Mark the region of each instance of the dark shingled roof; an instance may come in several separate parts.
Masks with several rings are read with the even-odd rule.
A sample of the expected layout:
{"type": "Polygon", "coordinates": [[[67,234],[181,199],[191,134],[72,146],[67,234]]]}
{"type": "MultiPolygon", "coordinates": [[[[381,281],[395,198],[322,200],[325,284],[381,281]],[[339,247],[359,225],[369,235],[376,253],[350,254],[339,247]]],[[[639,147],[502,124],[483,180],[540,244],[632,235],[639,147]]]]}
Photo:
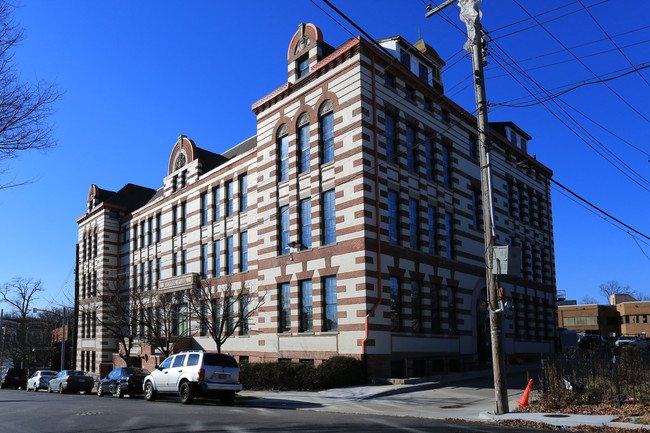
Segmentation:
{"type": "Polygon", "coordinates": [[[256,147],[257,142],[257,138],[258,137],[254,136],[250,138],[230,149],[223,153],[223,157],[228,158],[226,159],[231,159],[248,151],[256,147]]]}
{"type": "Polygon", "coordinates": [[[209,171],[226,162],[228,158],[216,153],[211,152],[207,150],[197,147],[198,154],[197,157],[201,162],[202,172],[205,173],[209,171]]]}
{"type": "Polygon", "coordinates": [[[139,208],[146,204],[155,194],[157,190],[136,185],[129,183],[111,196],[103,200],[106,204],[111,204],[126,208],[130,212],[139,208]]]}

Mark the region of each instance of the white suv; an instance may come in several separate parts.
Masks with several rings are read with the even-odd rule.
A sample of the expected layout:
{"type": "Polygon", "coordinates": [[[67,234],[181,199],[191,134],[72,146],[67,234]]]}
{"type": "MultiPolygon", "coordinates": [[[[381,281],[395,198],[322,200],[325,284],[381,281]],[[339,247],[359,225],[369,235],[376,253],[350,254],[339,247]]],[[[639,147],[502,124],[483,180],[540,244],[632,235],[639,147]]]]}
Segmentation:
{"type": "Polygon", "coordinates": [[[242,387],[240,380],[240,369],[235,359],[228,354],[216,353],[210,353],[202,351],[188,351],[172,355],[155,368],[152,373],[145,377],[143,384],[145,400],[154,401],[158,393],[178,393],[183,404],[190,404],[196,396],[219,397],[223,405],[229,405],[233,404],[236,392],[241,391],[242,387]]]}

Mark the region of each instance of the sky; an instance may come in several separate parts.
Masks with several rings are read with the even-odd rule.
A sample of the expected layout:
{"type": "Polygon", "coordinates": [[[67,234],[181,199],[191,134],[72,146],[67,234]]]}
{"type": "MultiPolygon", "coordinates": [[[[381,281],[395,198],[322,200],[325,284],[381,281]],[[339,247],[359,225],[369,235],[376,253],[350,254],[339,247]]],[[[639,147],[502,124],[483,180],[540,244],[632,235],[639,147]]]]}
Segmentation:
{"type": "MultiPolygon", "coordinates": [[[[15,277],[40,279],[45,290],[36,305],[68,304],[73,297],[77,219],[84,214],[90,184],[116,191],[129,182],[156,189],[162,186],[171,150],[179,135],[187,135],[201,148],[220,153],[256,134],[256,120],[250,106],[285,83],[287,46],[301,21],[320,27],[326,42],[336,47],[360,33],[321,1],[251,0],[245,3],[198,0],[178,1],[28,0],[12,14],[24,31],[24,39],[14,52],[14,62],[22,81],[54,83],[62,93],[51,119],[57,146],[45,152],[31,151],[1,163],[0,183],[31,181],[25,186],[0,190],[0,240],[0,286],[15,277]]],[[[553,179],[645,236],[650,235],[650,113],[643,113],[650,95],[650,67],[650,56],[647,15],[617,0],[547,0],[541,3],[519,0],[485,1],[482,6],[483,24],[490,37],[486,81],[490,121],[513,121],[534,138],[529,143],[529,152],[554,172],[553,179]],[[550,92],[537,98],[551,100],[543,105],[529,95],[542,91],[533,82],[550,92]],[[560,96],[555,94],[584,83],[560,96]]],[[[623,227],[553,186],[552,199],[557,287],[569,300],[590,297],[603,303],[598,286],[612,280],[650,296],[650,239],[623,227]]],[[[425,19],[427,0],[361,0],[332,2],[376,40],[399,34],[414,44],[420,36],[448,62],[443,74],[446,95],[469,112],[475,112],[470,60],[461,49],[467,37],[456,6],[448,7],[444,13],[425,19]]]]}

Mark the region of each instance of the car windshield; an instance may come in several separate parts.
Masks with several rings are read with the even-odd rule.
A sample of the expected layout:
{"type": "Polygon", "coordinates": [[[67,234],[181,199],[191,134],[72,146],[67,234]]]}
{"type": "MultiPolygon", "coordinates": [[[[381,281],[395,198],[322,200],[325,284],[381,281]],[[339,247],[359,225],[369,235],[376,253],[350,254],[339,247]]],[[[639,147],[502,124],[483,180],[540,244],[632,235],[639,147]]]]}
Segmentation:
{"type": "Polygon", "coordinates": [[[43,376],[52,376],[57,374],[57,372],[55,371],[42,371],[41,374],[43,376]]]}
{"type": "Polygon", "coordinates": [[[229,367],[238,368],[238,364],[234,358],[228,355],[211,353],[204,353],[204,359],[203,364],[209,366],[229,367]]]}

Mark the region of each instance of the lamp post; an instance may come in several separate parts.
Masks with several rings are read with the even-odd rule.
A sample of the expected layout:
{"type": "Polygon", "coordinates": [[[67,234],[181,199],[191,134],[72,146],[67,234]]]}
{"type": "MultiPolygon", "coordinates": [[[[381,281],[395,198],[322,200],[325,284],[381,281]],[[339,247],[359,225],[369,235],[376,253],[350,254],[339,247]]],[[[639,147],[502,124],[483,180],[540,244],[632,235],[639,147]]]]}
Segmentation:
{"type": "Polygon", "coordinates": [[[36,308],[33,308],[33,312],[35,313],[39,311],[43,312],[47,312],[53,314],[62,318],[61,349],[61,370],[65,370],[65,346],[66,334],[65,330],[66,314],[66,307],[64,306],[62,315],[53,311],[36,308]]]}

